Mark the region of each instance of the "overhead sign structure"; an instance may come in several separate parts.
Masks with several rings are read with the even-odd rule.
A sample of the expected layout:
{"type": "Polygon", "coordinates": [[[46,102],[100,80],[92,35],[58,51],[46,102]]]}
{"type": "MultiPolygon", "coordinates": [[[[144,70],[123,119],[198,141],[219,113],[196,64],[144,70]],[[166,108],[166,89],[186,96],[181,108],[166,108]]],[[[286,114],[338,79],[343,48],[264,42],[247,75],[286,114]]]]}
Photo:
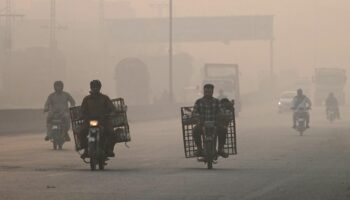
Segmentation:
{"type": "MultiPolygon", "coordinates": [[[[236,40],[273,40],[273,15],[263,15],[261,16],[229,16],[207,17],[189,17],[173,18],[173,42],[200,42],[215,41],[226,42],[236,40]]],[[[165,18],[135,18],[131,19],[119,19],[107,20],[105,26],[110,37],[118,41],[128,43],[142,43],[165,42],[169,42],[169,19],[165,18]]]]}

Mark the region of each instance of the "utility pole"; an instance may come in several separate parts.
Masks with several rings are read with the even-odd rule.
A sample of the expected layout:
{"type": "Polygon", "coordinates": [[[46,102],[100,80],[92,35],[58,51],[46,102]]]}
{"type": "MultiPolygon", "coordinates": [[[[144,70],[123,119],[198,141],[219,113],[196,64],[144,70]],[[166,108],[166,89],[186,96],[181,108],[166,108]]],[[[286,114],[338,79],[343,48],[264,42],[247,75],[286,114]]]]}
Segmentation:
{"type": "Polygon", "coordinates": [[[13,35],[12,31],[13,27],[13,21],[17,18],[23,18],[24,16],[25,15],[13,14],[12,9],[13,11],[12,0],[6,0],[6,4],[4,9],[0,10],[0,22],[3,18],[5,22],[4,31],[4,38],[0,38],[3,42],[3,49],[1,49],[1,54],[0,56],[3,56],[4,62],[2,63],[3,65],[1,68],[1,73],[2,77],[0,81],[2,81],[5,76],[4,74],[6,71],[11,69],[11,65],[13,44],[13,35]]]}
{"type": "Polygon", "coordinates": [[[173,1],[171,0],[169,0],[169,98],[170,102],[174,102],[173,84],[173,1]]]}
{"type": "Polygon", "coordinates": [[[57,44],[56,35],[57,28],[56,19],[56,0],[51,0],[50,19],[50,42],[49,46],[50,50],[50,70],[54,71],[56,63],[57,44]]]}
{"type": "Polygon", "coordinates": [[[99,22],[98,26],[99,30],[98,34],[99,46],[99,58],[101,67],[105,67],[107,62],[106,61],[106,41],[104,36],[105,34],[105,0],[99,0],[99,22]]]}
{"type": "Polygon", "coordinates": [[[5,54],[10,57],[11,56],[12,48],[12,12],[12,1],[10,0],[6,0],[5,17],[5,46],[5,54]]]}
{"type": "Polygon", "coordinates": [[[100,30],[103,30],[105,17],[105,2],[104,0],[100,0],[99,3],[99,22],[100,30]]]}

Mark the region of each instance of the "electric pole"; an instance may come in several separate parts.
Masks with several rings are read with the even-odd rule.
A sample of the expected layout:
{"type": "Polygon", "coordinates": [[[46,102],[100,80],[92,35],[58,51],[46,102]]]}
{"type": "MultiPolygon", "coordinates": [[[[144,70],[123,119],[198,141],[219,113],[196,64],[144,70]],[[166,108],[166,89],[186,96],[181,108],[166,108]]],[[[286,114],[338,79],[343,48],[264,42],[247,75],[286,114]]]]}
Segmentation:
{"type": "Polygon", "coordinates": [[[174,101],[173,84],[173,4],[172,0],[169,0],[169,98],[170,102],[172,102],[174,101]]]}
{"type": "Polygon", "coordinates": [[[4,62],[2,63],[1,72],[1,76],[2,76],[0,81],[3,81],[4,76],[5,72],[11,69],[12,52],[13,46],[13,31],[12,33],[13,25],[13,21],[17,18],[23,18],[24,16],[25,15],[13,14],[12,9],[13,11],[12,0],[6,0],[5,8],[1,10],[0,11],[0,23],[3,18],[4,20],[4,34],[3,38],[0,38],[3,42],[3,48],[1,49],[0,56],[4,56],[3,57],[4,62]]]}
{"type": "Polygon", "coordinates": [[[55,70],[56,60],[57,43],[56,36],[57,27],[56,20],[56,0],[51,0],[50,13],[50,41],[49,45],[50,51],[50,70],[55,70]]]}
{"type": "Polygon", "coordinates": [[[106,41],[104,36],[105,34],[105,0],[99,0],[99,11],[98,16],[99,14],[98,30],[99,28],[98,36],[99,44],[100,42],[98,49],[99,47],[99,55],[100,65],[103,67],[105,67],[107,62],[106,61],[106,41]]]}
{"type": "Polygon", "coordinates": [[[12,45],[13,47],[12,40],[12,31],[13,21],[17,18],[23,18],[24,16],[25,15],[13,14],[12,9],[12,0],[6,0],[6,5],[4,9],[2,11],[4,12],[0,13],[0,19],[4,18],[5,23],[4,32],[4,49],[5,53],[10,54],[11,54],[12,50],[12,45]]]}

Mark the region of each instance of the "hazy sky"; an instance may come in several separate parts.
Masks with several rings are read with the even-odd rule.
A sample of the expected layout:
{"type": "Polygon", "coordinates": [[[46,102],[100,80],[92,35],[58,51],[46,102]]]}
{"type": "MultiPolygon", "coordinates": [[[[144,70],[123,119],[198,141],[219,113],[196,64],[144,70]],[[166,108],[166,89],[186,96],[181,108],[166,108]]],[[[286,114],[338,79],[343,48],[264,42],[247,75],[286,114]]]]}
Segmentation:
{"type": "MultiPolygon", "coordinates": [[[[175,17],[190,16],[246,15],[274,15],[274,33],[275,37],[274,46],[274,63],[276,72],[291,68],[298,70],[306,76],[311,76],[314,68],[318,66],[333,66],[346,68],[350,70],[350,59],[349,55],[350,43],[348,38],[350,34],[350,14],[349,10],[350,0],[191,0],[173,0],[175,17]]],[[[198,70],[206,62],[218,62],[239,63],[241,67],[243,87],[256,86],[256,79],[260,71],[268,70],[270,65],[269,58],[269,43],[264,41],[233,41],[229,45],[221,43],[176,44],[175,52],[186,51],[194,57],[194,63],[198,70]]],[[[166,17],[168,13],[167,1],[155,0],[106,0],[106,18],[129,17],[166,17]],[[162,6],[154,6],[158,4],[164,4],[162,6]]],[[[98,0],[57,0],[57,19],[59,23],[64,25],[73,22],[78,26],[83,21],[96,25],[98,21],[98,0]]],[[[49,0],[13,0],[16,13],[26,14],[26,19],[49,19],[49,0]]],[[[68,52],[75,52],[71,48],[64,47],[64,43],[71,43],[75,38],[69,36],[75,27],[71,25],[68,30],[59,32],[57,36],[63,51],[68,52]],[[70,39],[63,41],[65,37],[70,39]]],[[[31,38],[30,41],[42,40],[42,45],[48,45],[48,38],[31,38]]],[[[4,0],[0,0],[0,11],[4,6],[4,0]]],[[[146,52],[135,51],[133,57],[146,52]]],[[[19,37],[15,42],[16,46],[20,48],[19,37]]],[[[14,29],[21,30],[24,26],[19,25],[14,29]]],[[[166,47],[163,51],[166,55],[166,47]]],[[[113,77],[107,77],[112,81],[113,77]]]]}

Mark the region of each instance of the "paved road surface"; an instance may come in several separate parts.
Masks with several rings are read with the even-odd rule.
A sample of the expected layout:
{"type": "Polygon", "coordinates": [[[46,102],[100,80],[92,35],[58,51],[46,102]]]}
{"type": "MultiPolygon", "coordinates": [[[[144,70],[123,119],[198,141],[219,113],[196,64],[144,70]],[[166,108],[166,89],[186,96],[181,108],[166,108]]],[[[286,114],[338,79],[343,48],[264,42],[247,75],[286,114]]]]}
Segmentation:
{"type": "Polygon", "coordinates": [[[117,158],[111,160],[104,171],[91,172],[88,165],[83,163],[73,148],[72,143],[66,145],[64,151],[53,151],[50,144],[43,141],[43,134],[36,134],[5,136],[0,137],[0,200],[30,200],[93,199],[100,200],[123,199],[133,200],[149,199],[220,200],[233,199],[244,200],[248,199],[271,200],[305,199],[326,200],[350,199],[350,123],[350,114],[344,114],[343,120],[331,124],[324,119],[324,113],[320,108],[312,111],[312,128],[306,132],[304,136],[300,136],[290,128],[291,122],[290,115],[280,115],[265,108],[256,108],[245,111],[237,121],[238,125],[238,155],[225,160],[220,159],[214,170],[207,170],[203,164],[191,159],[184,158],[180,123],[179,119],[164,120],[131,124],[133,141],[129,144],[130,150],[122,145],[117,145],[117,158]]]}

